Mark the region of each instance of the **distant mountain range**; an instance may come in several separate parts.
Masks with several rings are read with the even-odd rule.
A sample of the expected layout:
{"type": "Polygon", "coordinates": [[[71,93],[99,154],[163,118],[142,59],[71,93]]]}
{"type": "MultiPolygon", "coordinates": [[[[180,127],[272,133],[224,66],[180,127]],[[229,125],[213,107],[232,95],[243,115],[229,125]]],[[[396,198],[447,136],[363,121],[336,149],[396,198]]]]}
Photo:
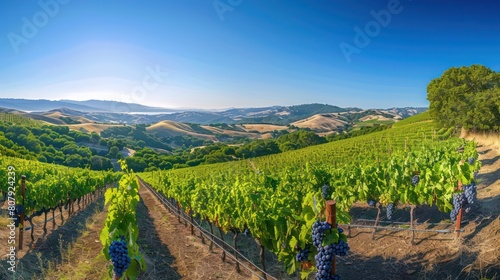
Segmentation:
{"type": "MultiPolygon", "coordinates": [[[[413,107],[365,110],[358,108],[345,108],[324,104],[308,104],[289,106],[276,106],[257,108],[242,108],[232,109],[216,112],[212,112],[201,110],[183,110],[152,107],[138,104],[109,101],[92,100],[84,101],[62,100],[58,101],[18,99],[0,99],[0,107],[27,112],[31,112],[30,117],[44,120],[55,113],[66,118],[72,118],[76,121],[81,120],[86,120],[97,123],[114,123],[137,124],[142,123],[149,124],[167,120],[184,123],[193,123],[205,125],[218,123],[233,124],[243,123],[250,124],[260,123],[280,125],[286,125],[318,115],[325,114],[337,114],[343,122],[351,122],[372,113],[394,119],[400,119],[420,113],[428,109],[423,107],[413,107]]],[[[57,122],[63,120],[58,117],[57,122]]]]}
{"type": "Polygon", "coordinates": [[[143,113],[158,112],[168,113],[173,112],[178,112],[179,110],[170,109],[140,105],[140,104],[112,101],[92,100],[84,101],[64,100],[54,101],[42,99],[38,100],[24,99],[0,98],[0,107],[29,112],[43,112],[62,108],[66,108],[83,112],[99,112],[120,113],[143,112],[143,113]]]}

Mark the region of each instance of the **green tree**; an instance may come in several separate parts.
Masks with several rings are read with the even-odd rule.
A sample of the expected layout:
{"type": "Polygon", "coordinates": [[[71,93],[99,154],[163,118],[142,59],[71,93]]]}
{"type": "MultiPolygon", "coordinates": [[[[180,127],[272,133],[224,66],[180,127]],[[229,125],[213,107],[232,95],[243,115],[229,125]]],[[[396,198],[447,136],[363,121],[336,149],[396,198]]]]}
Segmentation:
{"type": "Polygon", "coordinates": [[[486,107],[480,102],[485,102],[488,97],[493,97],[499,91],[495,89],[500,87],[500,75],[485,66],[479,65],[473,65],[469,67],[451,68],[445,71],[442,76],[431,81],[427,87],[427,98],[430,103],[429,111],[433,119],[442,126],[448,127],[452,126],[459,127],[463,127],[474,130],[492,129],[491,122],[495,120],[494,116],[498,110],[498,106],[486,107]],[[487,120],[488,124],[482,123],[487,120]]]}
{"type": "Polygon", "coordinates": [[[101,138],[100,137],[96,132],[92,132],[90,136],[90,142],[96,144],[100,141],[101,138]]]}
{"type": "Polygon", "coordinates": [[[120,153],[120,151],[118,147],[114,146],[112,146],[109,151],[108,156],[110,158],[118,158],[118,156],[120,153]]]}

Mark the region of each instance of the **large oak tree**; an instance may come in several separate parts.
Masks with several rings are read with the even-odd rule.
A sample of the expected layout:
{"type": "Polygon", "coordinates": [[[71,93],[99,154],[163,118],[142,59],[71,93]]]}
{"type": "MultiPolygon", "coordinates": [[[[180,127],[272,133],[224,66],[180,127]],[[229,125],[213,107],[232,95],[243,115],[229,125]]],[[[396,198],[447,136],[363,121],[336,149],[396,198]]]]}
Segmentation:
{"type": "Polygon", "coordinates": [[[453,67],[445,71],[442,76],[431,81],[427,87],[427,98],[430,102],[429,112],[435,121],[444,126],[448,126],[463,127],[470,130],[500,130],[500,74],[482,65],[473,65],[469,67],[453,67]]]}

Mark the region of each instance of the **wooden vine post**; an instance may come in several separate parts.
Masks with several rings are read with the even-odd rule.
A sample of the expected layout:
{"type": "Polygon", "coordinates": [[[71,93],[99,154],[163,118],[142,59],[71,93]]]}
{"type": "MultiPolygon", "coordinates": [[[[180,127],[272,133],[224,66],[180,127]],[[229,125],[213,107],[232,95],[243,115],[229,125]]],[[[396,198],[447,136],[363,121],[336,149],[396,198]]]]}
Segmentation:
{"type": "MultiPolygon", "coordinates": [[[[336,227],[336,202],[332,200],[328,200],[326,203],[326,219],[327,223],[331,225],[332,229],[336,227]]],[[[333,259],[332,263],[331,274],[335,275],[336,267],[336,256],[334,256],[333,259]]]]}
{"type": "MultiPolygon", "coordinates": [[[[458,213],[456,220],[455,230],[457,235],[456,236],[458,239],[460,236],[460,232],[462,219],[464,210],[461,204],[461,206],[458,213]]],[[[459,181],[458,184],[458,190],[462,190],[462,182],[459,181]]]]}
{"type": "MultiPolygon", "coordinates": [[[[22,250],[23,248],[23,239],[24,227],[25,211],[22,211],[20,218],[19,225],[20,223],[19,238],[19,250],[22,250]]],[[[21,188],[22,204],[24,208],[25,202],[25,189],[26,177],[27,176],[23,175],[21,177],[22,179],[21,184],[21,188]]]]}

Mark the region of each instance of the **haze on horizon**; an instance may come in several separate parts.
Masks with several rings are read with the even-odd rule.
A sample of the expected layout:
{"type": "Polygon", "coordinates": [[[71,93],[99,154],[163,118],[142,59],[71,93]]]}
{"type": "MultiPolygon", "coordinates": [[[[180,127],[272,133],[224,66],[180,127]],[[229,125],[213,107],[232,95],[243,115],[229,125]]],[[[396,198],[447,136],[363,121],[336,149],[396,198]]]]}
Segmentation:
{"type": "Polygon", "coordinates": [[[497,34],[500,29],[499,1],[455,1],[367,0],[353,1],[329,0],[307,1],[303,0],[281,1],[220,0],[146,1],[50,0],[26,1],[4,0],[0,4],[2,42],[0,46],[0,98],[7,98],[88,100],[93,99],[129,102],[158,107],[215,109],[235,107],[256,107],[313,103],[325,103],[345,107],[379,108],[415,106],[427,106],[426,87],[430,80],[439,76],[449,67],[482,64],[496,71],[500,71],[500,38],[497,34]]]}

